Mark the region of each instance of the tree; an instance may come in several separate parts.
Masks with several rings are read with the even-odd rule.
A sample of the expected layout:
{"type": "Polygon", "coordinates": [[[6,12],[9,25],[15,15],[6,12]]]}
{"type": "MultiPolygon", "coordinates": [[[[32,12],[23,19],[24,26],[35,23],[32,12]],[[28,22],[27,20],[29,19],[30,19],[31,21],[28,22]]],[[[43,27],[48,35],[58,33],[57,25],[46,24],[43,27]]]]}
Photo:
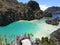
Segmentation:
{"type": "Polygon", "coordinates": [[[27,36],[30,40],[33,35],[32,33],[28,33],[27,35],[25,32],[25,36],[27,36]]]}
{"type": "Polygon", "coordinates": [[[41,42],[43,45],[56,45],[56,44],[53,40],[49,39],[47,38],[49,37],[42,37],[41,42]]]}
{"type": "Polygon", "coordinates": [[[40,41],[40,39],[38,38],[35,39],[35,44],[38,45],[39,45],[40,41]]]}
{"type": "Polygon", "coordinates": [[[0,38],[0,45],[2,45],[2,38],[0,38]]]}
{"type": "Polygon", "coordinates": [[[34,34],[27,34],[27,35],[30,40],[31,38],[33,35],[34,34]]]}

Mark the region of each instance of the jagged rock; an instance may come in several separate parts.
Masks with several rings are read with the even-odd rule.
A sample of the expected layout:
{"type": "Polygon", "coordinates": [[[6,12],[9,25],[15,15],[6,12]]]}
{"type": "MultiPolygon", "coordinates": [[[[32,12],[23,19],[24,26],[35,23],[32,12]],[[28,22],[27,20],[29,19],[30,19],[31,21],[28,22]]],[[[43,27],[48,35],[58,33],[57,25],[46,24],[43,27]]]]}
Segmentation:
{"type": "Polygon", "coordinates": [[[34,18],[36,19],[40,19],[44,17],[43,14],[44,13],[40,10],[36,12],[35,11],[34,18]]]}
{"type": "Polygon", "coordinates": [[[60,18],[57,17],[57,18],[49,20],[46,20],[46,23],[49,24],[54,25],[58,25],[60,20],[60,18]]]}
{"type": "Polygon", "coordinates": [[[3,5],[1,9],[0,7],[0,18],[1,22],[0,20],[0,26],[5,26],[13,22],[21,20],[26,20],[31,21],[29,20],[39,19],[43,17],[43,11],[40,10],[39,4],[35,1],[30,1],[26,4],[20,3],[17,2],[17,0],[13,1],[15,0],[0,0],[1,4],[3,5]],[[4,2],[4,3],[3,4],[3,2],[4,2]],[[32,6],[32,7],[31,8],[31,6],[32,6]]]}
{"type": "Polygon", "coordinates": [[[52,17],[52,13],[50,12],[45,12],[44,10],[44,15],[43,13],[44,17],[52,17]]]}
{"type": "Polygon", "coordinates": [[[34,42],[28,37],[24,35],[20,35],[22,36],[17,36],[13,42],[12,41],[12,45],[42,45],[41,43],[38,44],[34,42]],[[26,44],[26,43],[27,43],[28,44],[26,44]]]}
{"type": "Polygon", "coordinates": [[[48,24],[54,25],[58,25],[59,23],[54,21],[48,20],[45,22],[48,24]]]}
{"type": "Polygon", "coordinates": [[[23,35],[16,37],[14,41],[13,40],[12,45],[22,45],[26,44],[27,42],[27,45],[32,45],[32,41],[27,37],[25,35],[21,36],[23,35]],[[23,44],[23,43],[24,43],[25,44],[23,44]]]}
{"type": "Polygon", "coordinates": [[[60,45],[60,28],[58,29],[51,34],[51,39],[55,41],[54,42],[58,45],[60,45]]]}

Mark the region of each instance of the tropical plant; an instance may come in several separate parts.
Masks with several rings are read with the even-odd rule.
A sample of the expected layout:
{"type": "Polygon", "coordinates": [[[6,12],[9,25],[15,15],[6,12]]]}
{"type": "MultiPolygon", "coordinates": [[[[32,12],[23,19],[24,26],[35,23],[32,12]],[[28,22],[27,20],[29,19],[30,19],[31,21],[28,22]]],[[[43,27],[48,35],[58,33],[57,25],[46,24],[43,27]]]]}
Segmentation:
{"type": "Polygon", "coordinates": [[[47,38],[49,37],[42,37],[41,42],[43,45],[56,45],[54,41],[50,39],[47,38]]]}

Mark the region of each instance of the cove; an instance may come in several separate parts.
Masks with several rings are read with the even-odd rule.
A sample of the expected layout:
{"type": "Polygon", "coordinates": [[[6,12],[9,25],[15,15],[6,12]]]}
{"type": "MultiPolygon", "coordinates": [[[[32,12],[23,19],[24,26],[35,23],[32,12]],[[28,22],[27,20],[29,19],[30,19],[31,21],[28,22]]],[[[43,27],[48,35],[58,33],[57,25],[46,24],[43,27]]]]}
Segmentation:
{"type": "MultiPolygon", "coordinates": [[[[14,40],[16,38],[14,37],[12,36],[17,36],[22,35],[26,33],[32,33],[34,35],[33,38],[33,39],[36,38],[41,38],[46,36],[49,37],[51,33],[58,29],[59,27],[60,29],[60,25],[56,26],[48,24],[45,22],[48,18],[43,18],[39,20],[26,21],[22,20],[24,21],[19,21],[12,23],[7,26],[3,27],[0,27],[0,36],[1,34],[3,38],[4,35],[7,35],[7,39],[8,38],[10,42],[14,40]],[[13,38],[10,37],[11,35],[12,37],[13,38]]],[[[53,18],[53,17],[52,16],[52,18],[53,18]]]]}

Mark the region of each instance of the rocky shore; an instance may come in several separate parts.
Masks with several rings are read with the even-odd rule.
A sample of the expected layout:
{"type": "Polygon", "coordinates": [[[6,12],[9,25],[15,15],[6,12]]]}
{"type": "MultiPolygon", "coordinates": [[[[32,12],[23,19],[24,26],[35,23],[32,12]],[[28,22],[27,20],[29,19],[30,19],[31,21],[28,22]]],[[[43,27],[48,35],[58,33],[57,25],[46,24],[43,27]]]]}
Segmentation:
{"type": "Polygon", "coordinates": [[[49,24],[54,25],[58,25],[60,21],[60,18],[58,16],[57,18],[49,20],[46,20],[46,23],[49,24]]]}
{"type": "Polygon", "coordinates": [[[51,34],[51,39],[55,41],[54,42],[58,45],[60,45],[60,29],[58,29],[51,34]]]}

